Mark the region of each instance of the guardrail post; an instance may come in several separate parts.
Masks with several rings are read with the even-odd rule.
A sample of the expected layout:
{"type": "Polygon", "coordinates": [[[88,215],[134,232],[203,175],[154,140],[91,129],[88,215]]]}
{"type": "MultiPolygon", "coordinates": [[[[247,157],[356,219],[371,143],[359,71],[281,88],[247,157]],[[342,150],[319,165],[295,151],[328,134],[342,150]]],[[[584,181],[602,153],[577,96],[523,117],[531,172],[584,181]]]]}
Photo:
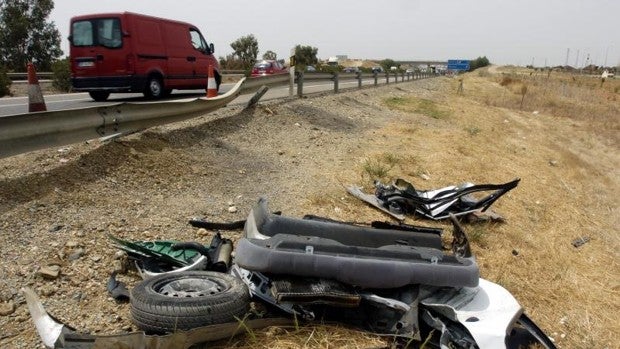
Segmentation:
{"type": "Polygon", "coordinates": [[[387,71],[385,74],[386,82],[386,84],[389,84],[389,74],[387,71]]]}
{"type": "Polygon", "coordinates": [[[339,91],[339,74],[340,73],[337,72],[333,73],[334,77],[333,76],[334,84],[334,93],[338,93],[339,91]]]}
{"type": "Polygon", "coordinates": [[[376,71],[373,72],[374,80],[374,86],[377,86],[378,84],[378,72],[376,71]]]}
{"type": "Polygon", "coordinates": [[[395,83],[398,83],[398,74],[399,73],[395,72],[394,71],[395,83]]]}
{"type": "Polygon", "coordinates": [[[401,82],[404,82],[405,80],[405,73],[403,72],[401,72],[401,82]]]}
{"type": "Polygon", "coordinates": [[[304,97],[303,96],[303,89],[304,75],[303,71],[301,71],[296,73],[297,77],[297,96],[300,98],[304,97]]]}
{"type": "Polygon", "coordinates": [[[358,81],[358,88],[361,88],[362,86],[362,75],[361,71],[357,71],[359,72],[356,72],[356,77],[358,81]]]}

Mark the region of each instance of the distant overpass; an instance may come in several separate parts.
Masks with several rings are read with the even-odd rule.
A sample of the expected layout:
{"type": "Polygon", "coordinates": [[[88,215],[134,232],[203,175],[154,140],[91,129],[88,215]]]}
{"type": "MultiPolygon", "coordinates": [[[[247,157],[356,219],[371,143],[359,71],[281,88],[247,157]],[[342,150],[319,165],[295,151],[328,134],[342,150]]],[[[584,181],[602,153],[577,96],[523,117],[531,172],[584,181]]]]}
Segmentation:
{"type": "Polygon", "coordinates": [[[395,60],[398,64],[405,65],[414,66],[418,66],[422,65],[426,66],[447,65],[447,61],[401,61],[395,60]]]}

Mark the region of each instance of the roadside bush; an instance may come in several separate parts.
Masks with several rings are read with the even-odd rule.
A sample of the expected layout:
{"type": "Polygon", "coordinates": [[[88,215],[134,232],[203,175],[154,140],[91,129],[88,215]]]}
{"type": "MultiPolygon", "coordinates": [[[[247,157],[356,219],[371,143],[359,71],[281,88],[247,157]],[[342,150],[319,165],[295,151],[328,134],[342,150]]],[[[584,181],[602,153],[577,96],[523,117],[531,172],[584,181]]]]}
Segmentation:
{"type": "Polygon", "coordinates": [[[71,89],[71,79],[70,64],[68,56],[67,58],[60,60],[55,61],[52,65],[52,72],[53,74],[52,79],[53,79],[52,83],[53,87],[59,91],[65,92],[69,92],[71,89]]]}
{"type": "Polygon", "coordinates": [[[0,65],[0,97],[3,97],[7,95],[10,95],[10,90],[11,80],[8,78],[6,66],[0,65]]]}
{"type": "Polygon", "coordinates": [[[481,68],[489,65],[490,63],[486,56],[482,56],[484,57],[479,57],[475,59],[470,61],[470,67],[469,71],[473,71],[479,68],[481,68]]]}

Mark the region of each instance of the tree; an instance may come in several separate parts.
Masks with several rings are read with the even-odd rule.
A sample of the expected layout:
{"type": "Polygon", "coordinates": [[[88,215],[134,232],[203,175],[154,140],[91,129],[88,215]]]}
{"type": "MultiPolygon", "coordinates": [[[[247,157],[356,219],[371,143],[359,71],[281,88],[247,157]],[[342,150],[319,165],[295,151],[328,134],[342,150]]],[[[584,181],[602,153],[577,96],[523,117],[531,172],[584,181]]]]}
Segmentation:
{"type": "Polygon", "coordinates": [[[469,71],[472,71],[478,68],[485,67],[483,66],[488,66],[490,63],[486,56],[482,56],[484,57],[479,57],[475,59],[470,61],[470,67],[469,71]]]}
{"type": "Polygon", "coordinates": [[[390,72],[391,68],[391,67],[396,66],[394,67],[399,67],[400,65],[396,63],[393,59],[385,59],[379,62],[379,63],[385,72],[390,72]]]}
{"type": "Polygon", "coordinates": [[[54,23],[46,21],[54,7],[54,0],[0,0],[0,61],[4,62],[10,71],[26,71],[27,61],[35,62],[38,70],[50,70],[53,61],[62,55],[60,47],[60,34],[54,23]]]}
{"type": "Polygon", "coordinates": [[[232,43],[230,45],[234,52],[234,55],[243,61],[244,69],[249,70],[254,64],[259,51],[257,39],[251,34],[239,38],[232,43]]]}
{"type": "Polygon", "coordinates": [[[309,46],[295,45],[295,59],[296,67],[302,70],[307,66],[311,65],[315,65],[318,61],[317,56],[318,52],[318,48],[309,46]]]}
{"type": "Polygon", "coordinates": [[[11,83],[12,83],[7,74],[6,67],[5,69],[4,65],[0,64],[0,97],[3,97],[7,95],[10,95],[10,87],[11,83]]]}
{"type": "Polygon", "coordinates": [[[52,78],[53,82],[52,83],[53,87],[60,91],[65,92],[69,92],[71,89],[71,76],[70,63],[69,58],[63,58],[65,59],[58,60],[53,63],[52,66],[53,77],[52,78]]]}
{"type": "Polygon", "coordinates": [[[265,52],[262,57],[265,60],[277,60],[277,54],[274,52],[270,50],[269,50],[265,52]]]}

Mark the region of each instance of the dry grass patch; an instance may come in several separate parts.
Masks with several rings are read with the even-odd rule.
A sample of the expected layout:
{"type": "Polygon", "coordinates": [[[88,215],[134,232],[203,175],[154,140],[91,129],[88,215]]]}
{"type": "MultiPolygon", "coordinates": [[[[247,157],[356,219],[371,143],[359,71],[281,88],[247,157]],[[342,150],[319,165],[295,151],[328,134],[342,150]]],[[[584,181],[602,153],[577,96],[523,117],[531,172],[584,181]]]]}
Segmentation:
{"type": "Polygon", "coordinates": [[[451,112],[443,106],[440,106],[434,101],[427,99],[413,97],[407,96],[409,97],[392,97],[385,100],[384,102],[389,108],[411,113],[417,113],[425,115],[435,119],[444,119],[450,116],[451,112]]]}

